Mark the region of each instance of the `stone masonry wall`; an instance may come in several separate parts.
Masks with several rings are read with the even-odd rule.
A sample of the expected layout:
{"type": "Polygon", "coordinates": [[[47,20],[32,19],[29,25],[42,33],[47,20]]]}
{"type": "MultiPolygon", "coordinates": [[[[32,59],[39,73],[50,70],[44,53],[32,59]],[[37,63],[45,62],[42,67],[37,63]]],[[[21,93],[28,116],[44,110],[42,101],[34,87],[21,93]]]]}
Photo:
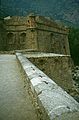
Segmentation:
{"type": "Polygon", "coordinates": [[[25,47],[26,49],[30,49],[38,51],[36,50],[38,50],[37,39],[37,31],[34,29],[28,29],[26,32],[26,41],[25,45],[26,43],[25,47]]]}
{"type": "Polygon", "coordinates": [[[38,51],[47,52],[51,51],[51,45],[50,32],[46,31],[37,30],[37,37],[38,47],[38,51]]]}
{"type": "MultiPolygon", "coordinates": [[[[44,17],[37,16],[33,16],[29,15],[25,17],[22,17],[16,16],[9,18],[11,19],[5,19],[4,22],[5,27],[6,31],[5,38],[5,45],[6,50],[15,50],[19,49],[17,50],[24,49],[32,49],[38,51],[46,52],[50,52],[64,54],[70,54],[69,50],[68,37],[68,29],[60,27],[55,21],[49,20],[44,17]]],[[[2,45],[3,47],[3,44],[2,45]]]]}
{"type": "Polygon", "coordinates": [[[26,27],[27,29],[26,24],[26,17],[10,17],[12,18],[8,20],[4,20],[6,29],[6,36],[5,34],[6,40],[5,38],[6,42],[6,46],[7,50],[12,50],[21,49],[25,49],[26,37],[26,27]]]}
{"type": "Polygon", "coordinates": [[[51,52],[55,53],[59,54],[57,53],[64,54],[70,54],[69,51],[69,46],[67,42],[68,41],[67,37],[68,36],[63,34],[57,33],[56,33],[48,31],[41,30],[37,30],[37,36],[38,46],[38,50],[44,52],[51,52]]]}
{"type": "Polygon", "coordinates": [[[31,53],[29,57],[27,53],[26,56],[26,57],[34,64],[46,74],[52,79],[59,85],[63,88],[68,92],[73,89],[73,85],[71,71],[71,60],[70,56],[59,55],[55,55],[51,54],[51,57],[49,52],[47,57],[45,53],[45,56],[43,52],[41,56],[41,53],[38,54],[36,55],[37,54],[33,55],[31,53]]]}

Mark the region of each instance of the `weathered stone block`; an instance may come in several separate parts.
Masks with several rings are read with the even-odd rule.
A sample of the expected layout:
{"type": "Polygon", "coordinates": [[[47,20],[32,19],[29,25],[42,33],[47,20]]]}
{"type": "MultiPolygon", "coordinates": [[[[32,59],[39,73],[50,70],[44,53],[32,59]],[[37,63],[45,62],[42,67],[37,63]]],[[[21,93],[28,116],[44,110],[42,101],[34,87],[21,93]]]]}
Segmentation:
{"type": "Polygon", "coordinates": [[[41,73],[41,71],[37,68],[34,66],[33,65],[30,61],[29,62],[27,58],[25,61],[25,57],[21,55],[17,54],[17,58],[19,61],[19,62],[22,66],[23,70],[24,70],[29,81],[29,85],[31,85],[31,89],[34,95],[36,96],[39,107],[41,108],[43,120],[57,120],[61,119],[62,120],[71,120],[69,119],[75,120],[76,117],[76,120],[78,120],[79,116],[79,103],[78,103],[68,94],[54,82],[46,75],[42,72],[42,76],[41,73]],[[29,66],[28,69],[24,69],[26,65],[27,67],[29,63],[30,64],[32,65],[32,68],[29,69],[29,66]],[[33,72],[35,70],[34,76],[31,76],[34,74],[30,74],[29,76],[29,72],[33,72]],[[23,59],[25,62],[25,64],[22,64],[23,59]],[[38,77],[39,71],[41,76],[38,77]],[[73,115],[74,113],[75,117],[73,115]]]}

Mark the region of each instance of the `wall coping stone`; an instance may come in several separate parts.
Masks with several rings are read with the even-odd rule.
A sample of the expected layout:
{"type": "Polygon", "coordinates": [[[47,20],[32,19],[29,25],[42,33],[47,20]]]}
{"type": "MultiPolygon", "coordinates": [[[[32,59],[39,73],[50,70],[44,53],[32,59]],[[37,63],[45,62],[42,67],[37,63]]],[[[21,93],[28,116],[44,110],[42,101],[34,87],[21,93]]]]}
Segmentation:
{"type": "Polygon", "coordinates": [[[70,119],[74,120],[78,120],[79,118],[79,103],[65,91],[52,80],[45,74],[29,61],[24,55],[20,53],[16,53],[16,56],[26,75],[31,87],[31,89],[34,95],[36,96],[38,104],[42,111],[42,113],[44,117],[43,119],[46,120],[60,120],[58,119],[65,120],[70,120],[70,119]],[[74,113],[75,117],[73,115],[74,113]]]}

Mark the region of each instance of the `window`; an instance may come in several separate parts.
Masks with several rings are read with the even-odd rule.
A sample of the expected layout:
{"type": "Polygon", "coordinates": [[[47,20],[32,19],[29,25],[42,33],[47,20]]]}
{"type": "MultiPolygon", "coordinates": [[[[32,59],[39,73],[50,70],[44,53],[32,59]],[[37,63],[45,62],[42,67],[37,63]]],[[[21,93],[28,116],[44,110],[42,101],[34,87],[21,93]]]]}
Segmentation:
{"type": "Polygon", "coordinates": [[[20,44],[24,44],[26,39],[26,33],[21,33],[20,36],[20,44]]]}
{"type": "Polygon", "coordinates": [[[13,44],[14,42],[14,34],[12,33],[8,33],[7,36],[7,43],[9,44],[13,44]]]}

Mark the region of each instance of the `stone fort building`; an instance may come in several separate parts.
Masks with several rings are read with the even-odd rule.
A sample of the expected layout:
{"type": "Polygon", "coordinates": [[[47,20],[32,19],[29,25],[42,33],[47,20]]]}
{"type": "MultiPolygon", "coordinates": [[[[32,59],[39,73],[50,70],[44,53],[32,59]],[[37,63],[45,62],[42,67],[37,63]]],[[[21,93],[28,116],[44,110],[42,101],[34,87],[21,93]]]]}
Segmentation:
{"type": "Polygon", "coordinates": [[[33,51],[50,52],[64,54],[70,54],[69,50],[68,39],[68,29],[67,29],[64,27],[62,27],[55,22],[56,21],[51,20],[48,18],[41,16],[35,16],[34,14],[30,14],[26,17],[22,17],[14,16],[9,18],[11,19],[4,19],[5,38],[2,42],[0,40],[0,48],[5,48],[5,50],[28,49],[35,50],[33,51]]]}
{"type": "Polygon", "coordinates": [[[5,18],[3,22],[2,20],[0,23],[0,30],[0,50],[4,50],[9,51],[18,50],[31,51],[31,53],[29,54],[26,55],[27,58],[45,73],[52,79],[54,79],[56,83],[66,90],[68,91],[73,88],[72,85],[71,68],[71,60],[69,47],[68,38],[68,29],[59,25],[53,20],[50,19],[46,17],[40,16],[36,16],[33,14],[31,14],[25,17],[14,16],[9,18],[5,18]],[[34,52],[33,55],[32,52],[33,52],[34,52]],[[36,54],[34,53],[36,52],[36,54]]]}

